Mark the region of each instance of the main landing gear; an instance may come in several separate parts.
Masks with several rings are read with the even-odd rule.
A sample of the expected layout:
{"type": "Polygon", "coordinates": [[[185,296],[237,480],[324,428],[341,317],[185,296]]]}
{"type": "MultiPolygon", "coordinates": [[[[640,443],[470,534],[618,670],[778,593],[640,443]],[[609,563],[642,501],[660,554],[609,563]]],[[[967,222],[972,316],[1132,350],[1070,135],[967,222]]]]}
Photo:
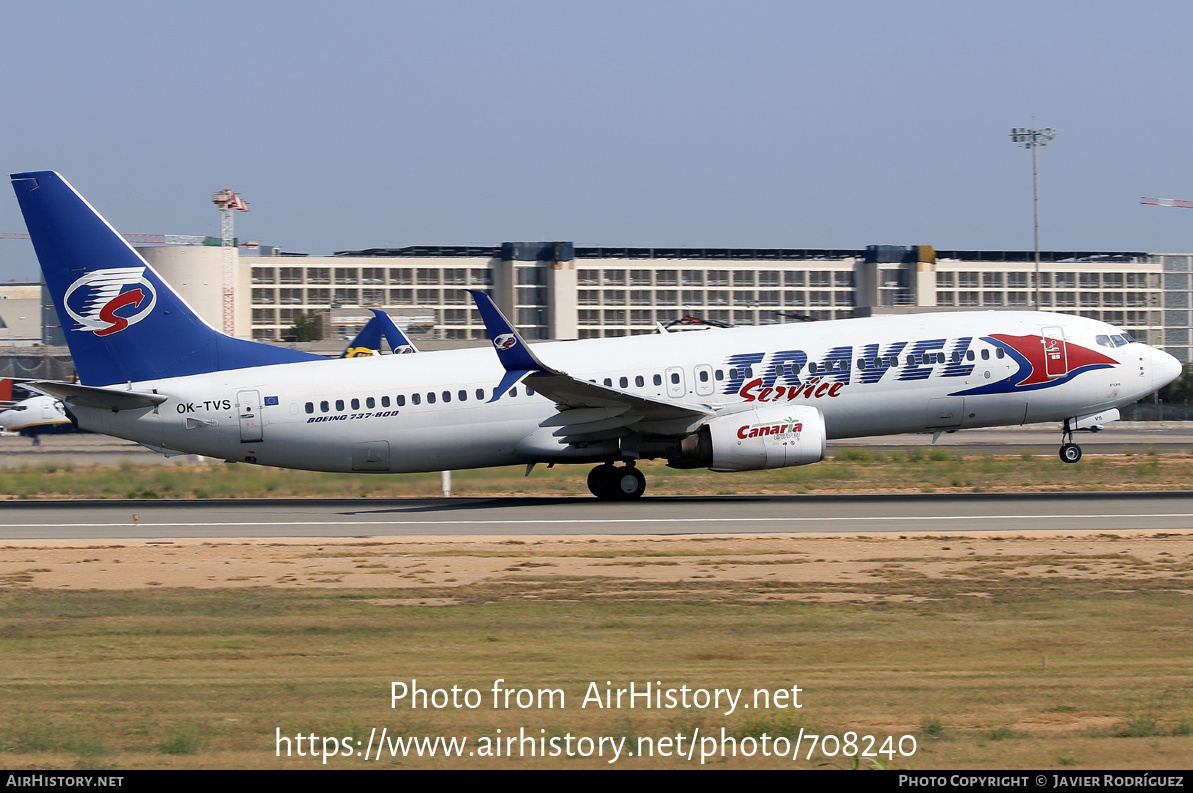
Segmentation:
{"type": "Polygon", "coordinates": [[[629,500],[641,497],[645,491],[646,479],[631,460],[625,466],[615,466],[609,462],[596,467],[590,473],[587,480],[590,491],[600,500],[629,500]]]}
{"type": "Polygon", "coordinates": [[[1066,463],[1076,463],[1082,458],[1082,452],[1081,447],[1072,441],[1073,435],[1073,431],[1071,428],[1071,420],[1066,419],[1063,426],[1062,435],[1062,444],[1059,451],[1059,456],[1062,461],[1066,463]]]}

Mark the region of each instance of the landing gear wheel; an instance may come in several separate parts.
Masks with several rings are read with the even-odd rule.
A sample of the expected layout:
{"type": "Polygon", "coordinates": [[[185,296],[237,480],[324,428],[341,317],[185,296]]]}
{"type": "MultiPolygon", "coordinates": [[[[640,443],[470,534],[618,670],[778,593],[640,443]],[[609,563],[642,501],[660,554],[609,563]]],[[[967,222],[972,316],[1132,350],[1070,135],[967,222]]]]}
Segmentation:
{"type": "Polygon", "coordinates": [[[615,497],[613,490],[616,470],[612,464],[603,464],[593,469],[588,476],[587,481],[588,486],[593,495],[602,500],[608,500],[615,497]]]}
{"type": "Polygon", "coordinates": [[[1060,459],[1066,463],[1076,463],[1082,458],[1082,451],[1079,445],[1072,443],[1066,443],[1061,446],[1059,453],[1060,459]]]}
{"type": "Polygon", "coordinates": [[[593,495],[602,500],[629,500],[641,497],[645,490],[646,484],[644,475],[632,465],[617,467],[608,463],[595,467],[588,476],[588,486],[593,495]]]}
{"type": "Polygon", "coordinates": [[[615,473],[613,481],[615,485],[615,493],[614,497],[620,500],[629,500],[638,498],[642,496],[646,487],[646,481],[644,475],[633,466],[627,466],[619,469],[614,469],[615,473]]]}

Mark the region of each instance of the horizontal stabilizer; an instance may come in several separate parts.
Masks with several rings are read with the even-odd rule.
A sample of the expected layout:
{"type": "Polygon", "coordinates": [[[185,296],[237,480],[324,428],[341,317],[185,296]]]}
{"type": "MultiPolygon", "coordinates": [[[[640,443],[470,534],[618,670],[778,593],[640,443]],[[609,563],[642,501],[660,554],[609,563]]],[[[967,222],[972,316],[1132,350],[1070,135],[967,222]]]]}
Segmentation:
{"type": "Polygon", "coordinates": [[[159,394],[89,386],[55,381],[33,381],[29,385],[39,391],[58,398],[70,405],[115,411],[150,408],[167,400],[167,396],[159,394]]]}

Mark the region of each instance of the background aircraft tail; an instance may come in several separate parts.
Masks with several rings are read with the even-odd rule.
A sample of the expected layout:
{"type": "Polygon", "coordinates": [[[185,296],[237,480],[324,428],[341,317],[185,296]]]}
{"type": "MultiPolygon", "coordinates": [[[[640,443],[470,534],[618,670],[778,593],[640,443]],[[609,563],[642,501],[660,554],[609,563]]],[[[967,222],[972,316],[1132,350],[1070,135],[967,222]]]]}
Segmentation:
{"type": "Polygon", "coordinates": [[[168,286],[146,261],[57,173],[48,171],[15,174],[10,177],[82,384],[101,385],[175,377],[232,369],[321,359],[320,356],[230,337],[209,326],[168,286]]]}
{"type": "Polygon", "coordinates": [[[342,358],[373,356],[381,351],[383,337],[389,344],[393,354],[406,354],[419,352],[415,346],[387,313],[379,309],[368,309],[375,315],[361,330],[340,356],[342,358]]]}

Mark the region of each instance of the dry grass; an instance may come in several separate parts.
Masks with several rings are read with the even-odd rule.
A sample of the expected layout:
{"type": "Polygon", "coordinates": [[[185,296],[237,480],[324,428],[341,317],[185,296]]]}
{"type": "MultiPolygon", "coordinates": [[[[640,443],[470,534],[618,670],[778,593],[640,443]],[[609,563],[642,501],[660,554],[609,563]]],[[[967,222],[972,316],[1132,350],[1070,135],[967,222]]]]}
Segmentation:
{"type": "MultiPolygon", "coordinates": [[[[889,452],[860,448],[836,449],[825,462],[803,467],[734,474],[717,474],[702,470],[676,471],[660,463],[643,463],[650,495],[915,492],[993,492],[1187,489],[1193,480],[1193,454],[1090,455],[1077,465],[1062,464],[1054,455],[968,455],[940,447],[889,452]]],[[[378,475],[317,473],[235,464],[178,464],[174,465],[68,466],[42,465],[0,470],[0,492],[11,498],[124,498],[365,497],[435,496],[441,493],[439,474],[378,475]]],[[[453,494],[463,496],[542,495],[586,495],[588,466],[562,466],[551,469],[539,467],[527,478],[522,467],[513,467],[453,472],[453,494]]]]}
{"type": "MultiPolygon", "coordinates": [[[[93,767],[299,767],[319,765],[319,759],[275,757],[275,730],[367,741],[373,727],[404,735],[506,736],[524,726],[531,735],[660,736],[724,730],[737,737],[815,732],[915,735],[920,751],[893,764],[905,768],[1187,768],[1193,720],[1187,673],[1193,642],[1188,534],[1150,536],[825,538],[583,540],[574,538],[479,543],[406,541],[193,544],[248,580],[199,588],[68,589],[45,584],[67,561],[67,550],[13,543],[1,556],[19,575],[0,583],[0,756],[8,768],[93,767]],[[801,688],[802,710],[712,711],[581,708],[588,683],[675,686],[801,688]],[[486,694],[485,705],[474,710],[390,708],[390,682],[415,680],[427,688],[472,687],[486,694]],[[492,709],[488,693],[498,677],[514,688],[563,688],[566,709],[492,709]],[[250,563],[292,575],[301,585],[252,586],[250,563]]],[[[533,758],[391,759],[378,767],[607,767],[601,759],[533,758]]],[[[138,552],[135,542],[73,549],[81,569],[112,566],[115,579],[138,552]]],[[[792,761],[758,756],[717,761],[714,767],[792,767],[792,761]]],[[[200,562],[184,548],[154,549],[160,568],[200,562]]],[[[621,767],[689,767],[687,759],[622,758],[621,767]]],[[[850,763],[817,755],[794,767],[850,763]]],[[[364,759],[334,758],[329,767],[365,767],[364,759]]]]}

